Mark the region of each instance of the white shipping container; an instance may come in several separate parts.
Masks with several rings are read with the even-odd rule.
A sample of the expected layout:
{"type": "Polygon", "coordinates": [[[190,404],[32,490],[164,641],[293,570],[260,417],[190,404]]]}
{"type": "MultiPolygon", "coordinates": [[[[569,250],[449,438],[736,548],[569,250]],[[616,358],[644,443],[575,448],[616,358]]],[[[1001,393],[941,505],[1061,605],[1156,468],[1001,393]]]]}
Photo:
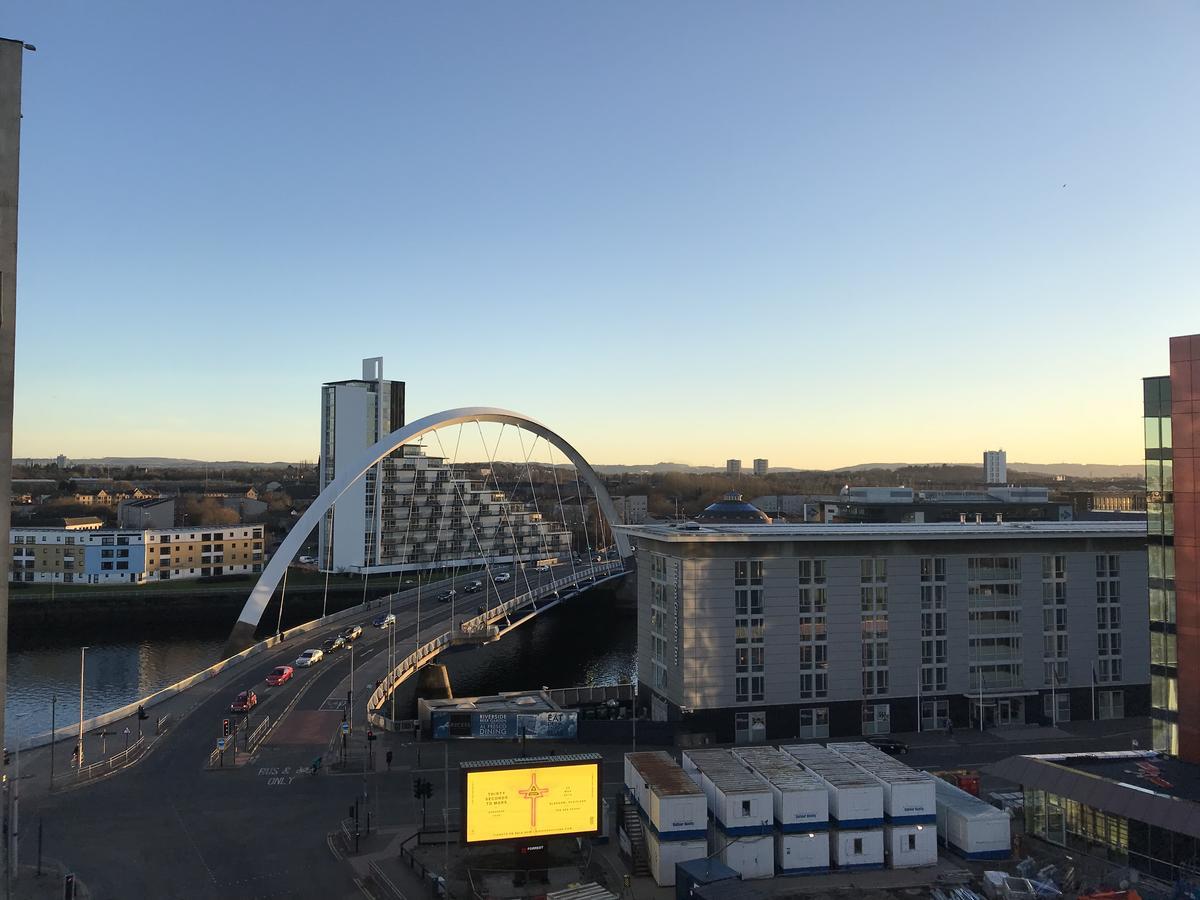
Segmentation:
{"type": "Polygon", "coordinates": [[[829,820],[829,793],[823,782],[786,753],[770,747],[736,749],[733,754],[766,781],[772,794],[775,824],[784,831],[806,832],[810,830],[827,828],[829,820]]]}
{"type": "Polygon", "coordinates": [[[825,872],[830,869],[830,834],[826,831],[816,831],[805,833],[775,833],[776,853],[776,869],[784,874],[800,874],[825,872]]]}
{"type": "Polygon", "coordinates": [[[866,742],[847,742],[828,744],[828,749],[844,758],[880,784],[883,794],[883,809],[890,822],[897,824],[918,823],[934,823],[936,818],[935,789],[932,776],[925,772],[913,769],[866,742]]]}
{"type": "Polygon", "coordinates": [[[889,868],[912,868],[937,864],[937,831],[935,825],[911,824],[895,826],[886,826],[884,830],[886,863],[889,868]]]}
{"type": "Polygon", "coordinates": [[[653,828],[668,840],[673,835],[689,833],[689,837],[702,840],[707,830],[707,805],[704,793],[683,771],[670,755],[662,751],[625,754],[626,786],[636,801],[641,812],[653,828]]]}
{"type": "Polygon", "coordinates": [[[992,806],[940,778],[935,780],[937,810],[937,828],[941,841],[967,859],[1005,859],[1011,855],[1011,819],[1007,812],[992,806]]]}
{"type": "Polygon", "coordinates": [[[829,801],[829,814],[838,828],[867,829],[882,826],[884,819],[882,787],[878,781],[846,758],[818,745],[789,745],[781,748],[826,785],[829,801]]]}
{"type": "Polygon", "coordinates": [[[772,795],[768,784],[728,750],[690,750],[683,753],[685,771],[701,784],[708,801],[708,809],[720,827],[735,836],[766,833],[770,831],[774,816],[772,795]]]}
{"type": "Polygon", "coordinates": [[[709,831],[710,850],[721,862],[738,872],[743,880],[771,877],[775,874],[775,848],[772,834],[732,836],[713,826],[709,831]]]}
{"type": "Polygon", "coordinates": [[[663,841],[650,831],[645,833],[649,866],[652,877],[659,886],[671,886],[675,885],[676,863],[705,858],[708,854],[708,845],[706,840],[702,838],[682,841],[663,841]]]}
{"type": "Polygon", "coordinates": [[[884,837],[882,828],[856,830],[838,830],[831,833],[831,860],[838,869],[869,868],[882,868],[884,864],[884,837]]]}

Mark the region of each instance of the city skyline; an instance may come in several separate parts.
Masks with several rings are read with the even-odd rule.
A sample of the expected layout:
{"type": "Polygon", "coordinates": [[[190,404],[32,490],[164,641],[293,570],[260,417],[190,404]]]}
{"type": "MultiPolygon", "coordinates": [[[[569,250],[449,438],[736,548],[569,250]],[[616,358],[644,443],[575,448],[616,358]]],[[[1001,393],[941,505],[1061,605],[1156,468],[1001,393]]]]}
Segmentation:
{"type": "Polygon", "coordinates": [[[1018,458],[1128,465],[1140,459],[1140,377],[1166,368],[1165,336],[1196,331],[1188,302],[1200,268],[1187,243],[1199,224],[1200,179],[1190,159],[1200,128],[1189,111],[1200,67],[1189,41],[1200,15],[1182,4],[1145,12],[1112,4],[1068,3],[1015,16],[1000,8],[815,9],[765,6],[736,17],[714,5],[665,6],[628,16],[600,8],[377,10],[354,18],[314,5],[262,5],[230,25],[229,9],[54,8],[22,1],[7,16],[5,32],[39,46],[25,62],[15,456],[152,455],[252,459],[313,459],[318,441],[318,387],[370,355],[384,355],[392,375],[409,383],[412,416],[464,405],[507,406],[551,424],[589,459],[617,465],[665,460],[716,465],[730,454],[729,428],[748,434],[742,455],[760,454],[779,467],[827,468],[879,460],[976,460],[982,448],[1004,445],[1018,458]]]}

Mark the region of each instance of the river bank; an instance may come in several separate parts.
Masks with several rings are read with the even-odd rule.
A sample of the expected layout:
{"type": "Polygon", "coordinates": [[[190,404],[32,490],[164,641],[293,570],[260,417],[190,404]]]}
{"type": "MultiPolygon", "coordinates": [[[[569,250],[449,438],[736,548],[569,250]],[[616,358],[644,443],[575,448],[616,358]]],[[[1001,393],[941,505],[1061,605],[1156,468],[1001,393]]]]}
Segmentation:
{"type": "MultiPolygon", "coordinates": [[[[9,622],[12,639],[18,643],[23,635],[48,629],[80,631],[117,625],[124,628],[169,625],[182,628],[220,623],[231,629],[254,585],[251,579],[238,579],[228,582],[176,582],[168,586],[152,585],[126,588],[78,587],[69,591],[27,593],[21,590],[10,591],[9,622]]],[[[285,598],[278,588],[262,617],[263,627],[272,631],[279,620],[279,604],[283,597],[283,628],[319,617],[324,609],[331,613],[368,600],[376,599],[397,589],[395,579],[379,580],[373,584],[341,577],[331,579],[327,591],[323,581],[316,583],[289,583],[285,598]]]]}

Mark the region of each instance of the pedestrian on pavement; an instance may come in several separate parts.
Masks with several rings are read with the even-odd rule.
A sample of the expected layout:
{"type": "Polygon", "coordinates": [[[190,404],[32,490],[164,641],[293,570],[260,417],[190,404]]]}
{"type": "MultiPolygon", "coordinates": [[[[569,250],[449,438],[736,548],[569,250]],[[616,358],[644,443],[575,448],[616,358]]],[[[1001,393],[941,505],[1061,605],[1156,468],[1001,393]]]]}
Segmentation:
{"type": "Polygon", "coordinates": [[[387,768],[390,772],[391,765],[393,760],[393,751],[389,749],[386,753],[385,757],[387,768]]]}

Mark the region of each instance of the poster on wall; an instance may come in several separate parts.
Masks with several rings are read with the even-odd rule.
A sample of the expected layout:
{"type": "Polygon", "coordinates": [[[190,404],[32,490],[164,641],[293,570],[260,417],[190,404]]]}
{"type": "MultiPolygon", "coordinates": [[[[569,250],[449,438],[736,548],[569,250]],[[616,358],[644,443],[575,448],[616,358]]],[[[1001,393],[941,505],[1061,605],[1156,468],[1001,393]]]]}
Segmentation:
{"type": "Polygon", "coordinates": [[[529,740],[574,740],[577,736],[578,712],[573,710],[530,713],[451,711],[434,710],[431,714],[431,726],[433,739],[517,739],[523,736],[529,740]]]}

